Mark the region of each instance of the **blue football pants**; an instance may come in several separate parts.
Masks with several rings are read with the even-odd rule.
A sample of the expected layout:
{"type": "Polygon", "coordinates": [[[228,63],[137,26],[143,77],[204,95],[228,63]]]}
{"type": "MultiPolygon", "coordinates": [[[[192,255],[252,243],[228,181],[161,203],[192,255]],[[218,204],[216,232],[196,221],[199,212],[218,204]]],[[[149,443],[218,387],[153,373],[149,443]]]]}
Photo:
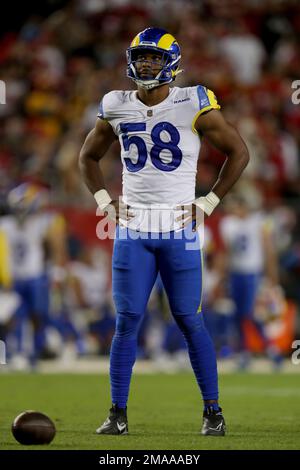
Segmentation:
{"type": "Polygon", "coordinates": [[[159,272],[168,297],[170,308],[175,320],[183,334],[186,342],[192,367],[204,400],[218,400],[218,384],[216,358],[213,344],[204,324],[201,308],[202,284],[202,257],[198,232],[192,232],[190,224],[186,229],[180,232],[156,233],[145,233],[133,231],[124,227],[117,226],[112,261],[112,281],[113,297],[116,309],[116,327],[111,347],[110,358],[110,375],[112,402],[122,408],[126,407],[128,399],[132,369],[136,359],[137,337],[150,294],[159,272]]]}

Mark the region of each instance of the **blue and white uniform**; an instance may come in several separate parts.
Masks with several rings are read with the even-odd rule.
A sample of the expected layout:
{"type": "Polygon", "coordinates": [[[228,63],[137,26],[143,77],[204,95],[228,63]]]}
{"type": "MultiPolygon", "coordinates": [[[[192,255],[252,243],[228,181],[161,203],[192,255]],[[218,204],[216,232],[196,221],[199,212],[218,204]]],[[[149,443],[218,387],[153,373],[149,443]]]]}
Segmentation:
{"type": "Polygon", "coordinates": [[[241,316],[252,316],[258,287],[264,267],[264,256],[262,240],[262,232],[266,224],[265,218],[262,213],[254,213],[242,218],[233,215],[225,216],[221,222],[220,229],[223,240],[228,250],[228,260],[230,275],[231,294],[236,305],[237,314],[241,316]]]}
{"type": "Polygon", "coordinates": [[[50,226],[53,221],[54,215],[49,213],[37,214],[27,216],[23,223],[19,223],[17,217],[10,215],[1,218],[0,223],[1,230],[5,233],[9,241],[10,251],[10,263],[13,281],[15,289],[23,299],[23,311],[29,314],[47,315],[48,311],[48,301],[49,293],[48,280],[46,275],[43,242],[46,234],[50,226]]]}
{"type": "Polygon", "coordinates": [[[139,100],[136,91],[113,91],[105,95],[100,105],[99,117],[108,121],[119,139],[121,147],[121,157],[123,165],[122,181],[123,185],[123,200],[131,207],[135,217],[128,222],[122,220],[122,225],[126,225],[131,229],[146,232],[167,232],[180,228],[180,222],[174,222],[174,207],[178,204],[188,204],[195,200],[195,185],[197,169],[197,164],[201,143],[199,136],[194,127],[197,118],[203,113],[212,109],[220,109],[214,93],[202,86],[182,88],[176,87],[171,88],[168,97],[159,104],[149,107],[139,100]],[[148,214],[151,206],[151,218],[148,214]]]}
{"type": "Polygon", "coordinates": [[[195,184],[197,165],[201,142],[194,126],[197,119],[203,112],[220,108],[213,93],[202,86],[184,88],[172,87],[166,100],[154,106],[147,106],[140,101],[136,91],[113,91],[105,95],[101,103],[98,117],[109,121],[120,142],[123,167],[123,201],[129,205],[135,216],[128,222],[121,219],[116,231],[112,263],[113,271],[113,296],[117,311],[116,332],[111,347],[111,377],[112,399],[120,407],[126,406],[132,369],[136,356],[137,333],[152,289],[159,271],[166,291],[172,313],[187,342],[191,361],[204,400],[218,399],[218,392],[215,354],[211,340],[204,326],[201,311],[202,280],[201,243],[198,232],[192,232],[192,223],[183,232],[175,218],[180,214],[173,208],[179,204],[189,204],[195,199],[195,184]]]}
{"type": "Polygon", "coordinates": [[[270,230],[270,221],[260,212],[253,212],[242,218],[234,215],[225,216],[221,222],[220,227],[221,236],[227,248],[229,271],[230,275],[229,280],[230,293],[235,306],[234,318],[239,332],[241,349],[246,349],[244,329],[244,322],[247,318],[253,320],[254,309],[258,291],[264,269],[265,257],[263,247],[263,230],[270,230]]]}
{"type": "Polygon", "coordinates": [[[55,215],[50,213],[37,213],[28,215],[21,224],[14,215],[2,217],[0,221],[0,229],[6,234],[9,245],[9,261],[11,269],[13,287],[15,291],[19,296],[21,303],[16,312],[16,318],[15,327],[12,333],[16,338],[16,352],[24,354],[23,327],[28,318],[34,318],[36,327],[34,332],[33,351],[31,357],[33,363],[45,346],[45,327],[49,318],[49,283],[48,276],[46,272],[43,243],[48,230],[55,218],[55,215]]]}

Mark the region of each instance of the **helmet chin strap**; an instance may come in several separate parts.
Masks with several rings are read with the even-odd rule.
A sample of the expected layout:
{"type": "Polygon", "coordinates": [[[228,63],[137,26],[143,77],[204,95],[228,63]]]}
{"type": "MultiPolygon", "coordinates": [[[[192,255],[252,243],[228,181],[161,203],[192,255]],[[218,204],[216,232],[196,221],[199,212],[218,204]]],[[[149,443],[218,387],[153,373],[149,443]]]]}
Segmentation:
{"type": "MultiPolygon", "coordinates": [[[[162,70],[161,70],[154,79],[148,80],[142,80],[138,78],[133,78],[134,82],[139,86],[144,89],[148,90],[164,85],[164,84],[172,82],[173,78],[172,80],[171,78],[169,82],[160,83],[159,80],[159,78],[162,72],[162,70]]],[[[133,71],[134,69],[134,73],[136,76],[136,72],[134,67],[132,66],[133,71]]]]}
{"type": "Polygon", "coordinates": [[[160,83],[158,80],[159,76],[161,72],[157,75],[155,79],[149,80],[133,79],[136,84],[141,87],[148,90],[157,87],[161,86],[165,84],[171,83],[177,75],[183,72],[183,69],[180,69],[173,73],[173,77],[167,82],[160,83]]]}
{"type": "Polygon", "coordinates": [[[166,83],[159,83],[158,80],[154,79],[155,80],[147,80],[133,79],[136,84],[142,88],[149,90],[163,85],[166,83]]]}

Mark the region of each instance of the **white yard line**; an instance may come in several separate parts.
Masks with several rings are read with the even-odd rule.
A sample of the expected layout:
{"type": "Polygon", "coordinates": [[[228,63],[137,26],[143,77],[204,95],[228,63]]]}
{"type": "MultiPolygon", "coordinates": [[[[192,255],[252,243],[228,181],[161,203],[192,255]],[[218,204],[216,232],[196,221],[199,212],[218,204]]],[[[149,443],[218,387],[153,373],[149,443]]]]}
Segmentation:
{"type": "MultiPolygon", "coordinates": [[[[48,374],[57,373],[81,373],[109,374],[109,358],[93,358],[81,358],[73,359],[68,361],[56,360],[40,361],[36,372],[48,374]]],[[[185,363],[181,361],[178,365],[172,358],[162,362],[158,362],[142,360],[137,360],[134,369],[134,373],[141,374],[149,374],[161,372],[161,373],[172,374],[180,372],[190,372],[192,371],[188,361],[185,363]]],[[[264,374],[272,371],[272,365],[270,361],[263,359],[256,359],[252,361],[250,366],[246,373],[259,373],[264,374]]],[[[236,372],[236,362],[231,360],[218,361],[218,371],[222,374],[228,374],[236,372]]],[[[286,373],[299,374],[300,381],[300,366],[293,365],[290,360],[286,359],[279,373],[286,373]]],[[[10,372],[11,370],[8,364],[0,367],[0,373],[10,372]]]]}

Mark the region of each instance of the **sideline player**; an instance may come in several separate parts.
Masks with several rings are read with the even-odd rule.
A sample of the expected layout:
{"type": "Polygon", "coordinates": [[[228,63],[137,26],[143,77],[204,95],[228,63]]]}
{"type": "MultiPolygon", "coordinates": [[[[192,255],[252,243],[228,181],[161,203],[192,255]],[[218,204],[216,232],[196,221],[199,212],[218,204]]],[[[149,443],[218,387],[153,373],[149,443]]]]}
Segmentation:
{"type": "Polygon", "coordinates": [[[99,208],[109,213],[114,209],[117,224],[112,263],[113,296],[116,308],[116,329],[111,348],[110,361],[110,374],[112,405],[109,417],[96,432],[100,434],[124,434],[128,433],[127,404],[132,370],[136,357],[137,333],[153,286],[159,271],[166,290],[172,313],[187,342],[191,364],[204,401],[202,435],[225,435],[225,422],[218,401],[218,383],[216,357],[211,339],[204,325],[201,309],[202,271],[198,227],[204,212],[208,217],[220,201],[238,179],[249,160],[247,148],[238,133],[223,117],[214,93],[201,85],[183,88],[169,86],[179,73],[180,49],[176,39],[166,31],[158,28],[148,28],[136,35],[127,51],[127,74],[137,85],[137,91],[112,91],[103,97],[95,127],[88,135],[81,150],[79,164],[83,179],[96,200],[99,208]],[[227,157],[217,180],[208,196],[195,199],[195,181],[202,134],[227,157]],[[116,138],[120,140],[123,169],[123,197],[122,201],[112,200],[106,189],[99,162],[116,138]],[[195,241],[196,249],[189,249],[190,243],[195,241]]]}
{"type": "Polygon", "coordinates": [[[250,363],[251,355],[246,342],[246,320],[251,320],[259,333],[267,351],[276,364],[280,361],[281,357],[279,353],[275,353],[268,346],[268,341],[264,333],[262,325],[255,318],[254,312],[259,290],[262,286],[264,278],[275,290],[279,289],[278,282],[279,278],[278,269],[278,263],[274,246],[274,235],[271,221],[262,210],[251,208],[251,204],[243,194],[231,195],[231,203],[227,202],[229,210],[220,223],[220,231],[226,250],[224,268],[228,270],[230,293],[234,303],[235,309],[233,317],[238,335],[239,369],[246,369],[250,363]]]}
{"type": "Polygon", "coordinates": [[[61,216],[42,209],[47,193],[37,185],[25,182],[11,190],[7,196],[11,214],[1,217],[0,222],[0,228],[7,237],[9,248],[9,256],[12,274],[13,289],[20,296],[21,304],[16,313],[16,319],[15,333],[17,340],[17,356],[21,355],[22,359],[25,359],[25,354],[22,330],[24,325],[29,319],[33,327],[33,350],[29,358],[32,366],[35,366],[37,360],[44,349],[46,343],[45,330],[49,315],[49,281],[45,259],[44,245],[47,241],[51,254],[51,261],[54,267],[63,264],[65,258],[64,229],[64,222],[61,216]]]}

